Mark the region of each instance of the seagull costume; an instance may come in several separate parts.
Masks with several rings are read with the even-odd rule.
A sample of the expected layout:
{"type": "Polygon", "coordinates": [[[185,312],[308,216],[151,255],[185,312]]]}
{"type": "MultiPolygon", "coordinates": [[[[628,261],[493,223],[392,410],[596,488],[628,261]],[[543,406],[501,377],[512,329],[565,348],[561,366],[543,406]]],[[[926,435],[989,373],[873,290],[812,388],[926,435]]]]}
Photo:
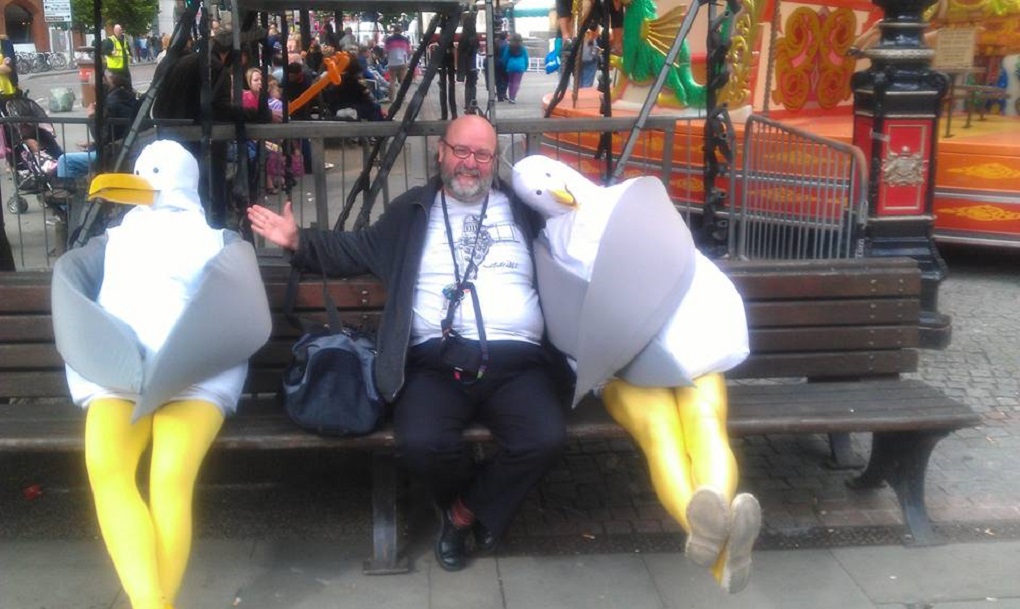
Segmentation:
{"type": "Polygon", "coordinates": [[[253,247],[233,232],[209,228],[198,195],[199,168],[195,159],[179,143],[158,140],[141,151],[132,174],[104,174],[93,179],[90,197],[137,206],[125,215],[121,224],[60,258],[54,268],[52,287],[52,315],[57,349],[65,361],[68,384],[74,401],[86,409],[85,458],[102,537],[133,609],[170,609],[184,576],[190,552],[194,485],[203,459],[227,415],[235,411],[246,376],[248,358],[268,340],[272,322],[253,247]],[[136,475],[145,449],[151,446],[148,497],[143,499],[136,475]]]}
{"type": "Polygon", "coordinates": [[[742,300],[730,280],[695,247],[689,231],[659,180],[645,176],[608,187],[598,186],[573,169],[554,159],[531,155],[514,165],[513,184],[517,196],[546,219],[546,224],[534,247],[537,280],[549,337],[553,344],[576,360],[577,376],[574,405],[588,392],[606,383],[601,396],[611,415],[629,431],[648,458],[654,486],[663,505],[688,533],[686,553],[695,563],[710,567],[723,588],[733,593],[743,588],[748,581],[751,549],[760,528],[760,507],[752,495],[735,495],[737,470],[725,429],[726,407],[724,372],[741,363],[749,353],[747,327],[742,300]]]}
{"type": "Polygon", "coordinates": [[[248,358],[268,340],[272,322],[253,247],[234,232],[209,228],[198,195],[198,166],[194,158],[177,143],[161,139],[145,148],[137,160],[134,178],[112,174],[98,177],[93,186],[103,198],[139,204],[124,216],[122,223],[80,250],[74,250],[59,259],[54,269],[52,309],[57,348],[66,362],[68,384],[74,401],[84,407],[98,397],[116,396],[136,402],[135,420],[173,399],[198,398],[212,402],[227,415],[235,410],[245,380],[248,358]]]}

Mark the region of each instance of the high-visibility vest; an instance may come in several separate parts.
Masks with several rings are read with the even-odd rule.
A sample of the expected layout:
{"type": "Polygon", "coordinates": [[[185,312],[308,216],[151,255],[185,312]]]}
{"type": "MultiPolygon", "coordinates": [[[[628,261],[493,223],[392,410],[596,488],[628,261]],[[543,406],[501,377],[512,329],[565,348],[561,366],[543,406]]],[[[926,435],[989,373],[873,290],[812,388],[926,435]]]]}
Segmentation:
{"type": "Polygon", "coordinates": [[[127,57],[125,46],[119,39],[112,35],[109,39],[112,41],[114,53],[106,57],[106,67],[111,70],[121,70],[126,67],[127,57]]]}
{"type": "MultiPolygon", "coordinates": [[[[9,72],[8,74],[0,74],[0,94],[5,95],[13,95],[17,89],[11,80],[9,72]]],[[[0,53],[0,64],[3,64],[4,56],[1,50],[0,53]]],[[[11,57],[11,61],[12,65],[11,66],[12,70],[17,68],[13,65],[16,58],[11,57]]]]}

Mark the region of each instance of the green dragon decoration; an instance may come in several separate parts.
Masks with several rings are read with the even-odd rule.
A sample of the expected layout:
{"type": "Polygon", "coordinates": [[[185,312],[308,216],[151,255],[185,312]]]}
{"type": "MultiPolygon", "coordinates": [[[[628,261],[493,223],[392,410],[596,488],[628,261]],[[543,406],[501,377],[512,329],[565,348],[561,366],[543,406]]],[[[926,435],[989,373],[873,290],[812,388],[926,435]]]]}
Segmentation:
{"type": "MultiPolygon", "coordinates": [[[[641,85],[652,84],[665,62],[665,57],[677,35],[684,16],[684,7],[680,5],[658,18],[655,0],[622,0],[627,9],[624,16],[622,55],[618,63],[623,75],[614,92],[613,99],[620,99],[627,85],[627,81],[641,85]]],[[[691,69],[691,57],[688,42],[684,40],[677,58],[668,72],[664,87],[673,94],[660,93],[658,101],[659,105],[704,108],[706,96],[705,86],[696,82],[691,69]]]]}

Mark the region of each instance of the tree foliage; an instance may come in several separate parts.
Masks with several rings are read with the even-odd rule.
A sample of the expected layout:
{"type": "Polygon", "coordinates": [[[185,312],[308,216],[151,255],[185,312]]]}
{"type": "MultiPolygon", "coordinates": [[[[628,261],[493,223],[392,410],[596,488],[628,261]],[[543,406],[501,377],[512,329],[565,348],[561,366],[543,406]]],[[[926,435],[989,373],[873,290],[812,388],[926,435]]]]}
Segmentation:
{"type": "MultiPolygon", "coordinates": [[[[103,21],[103,25],[119,23],[127,34],[136,36],[148,33],[152,29],[152,25],[158,13],[158,0],[99,0],[101,4],[101,10],[103,21]]],[[[71,0],[72,20],[72,28],[89,33],[94,31],[95,24],[93,20],[94,7],[97,0],[71,0]]]]}

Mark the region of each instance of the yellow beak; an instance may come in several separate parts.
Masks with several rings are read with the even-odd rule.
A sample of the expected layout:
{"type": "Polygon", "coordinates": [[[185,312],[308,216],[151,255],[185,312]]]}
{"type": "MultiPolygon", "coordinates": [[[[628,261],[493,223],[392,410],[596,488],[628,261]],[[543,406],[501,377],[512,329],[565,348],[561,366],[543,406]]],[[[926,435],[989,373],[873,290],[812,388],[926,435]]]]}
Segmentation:
{"type": "Polygon", "coordinates": [[[572,208],[577,206],[576,198],[567,190],[552,189],[548,191],[558,203],[572,208]]]}
{"type": "Polygon", "coordinates": [[[102,199],[110,202],[133,205],[150,205],[154,203],[156,196],[156,192],[147,180],[134,174],[118,173],[99,174],[91,181],[88,199],[102,199]]]}

